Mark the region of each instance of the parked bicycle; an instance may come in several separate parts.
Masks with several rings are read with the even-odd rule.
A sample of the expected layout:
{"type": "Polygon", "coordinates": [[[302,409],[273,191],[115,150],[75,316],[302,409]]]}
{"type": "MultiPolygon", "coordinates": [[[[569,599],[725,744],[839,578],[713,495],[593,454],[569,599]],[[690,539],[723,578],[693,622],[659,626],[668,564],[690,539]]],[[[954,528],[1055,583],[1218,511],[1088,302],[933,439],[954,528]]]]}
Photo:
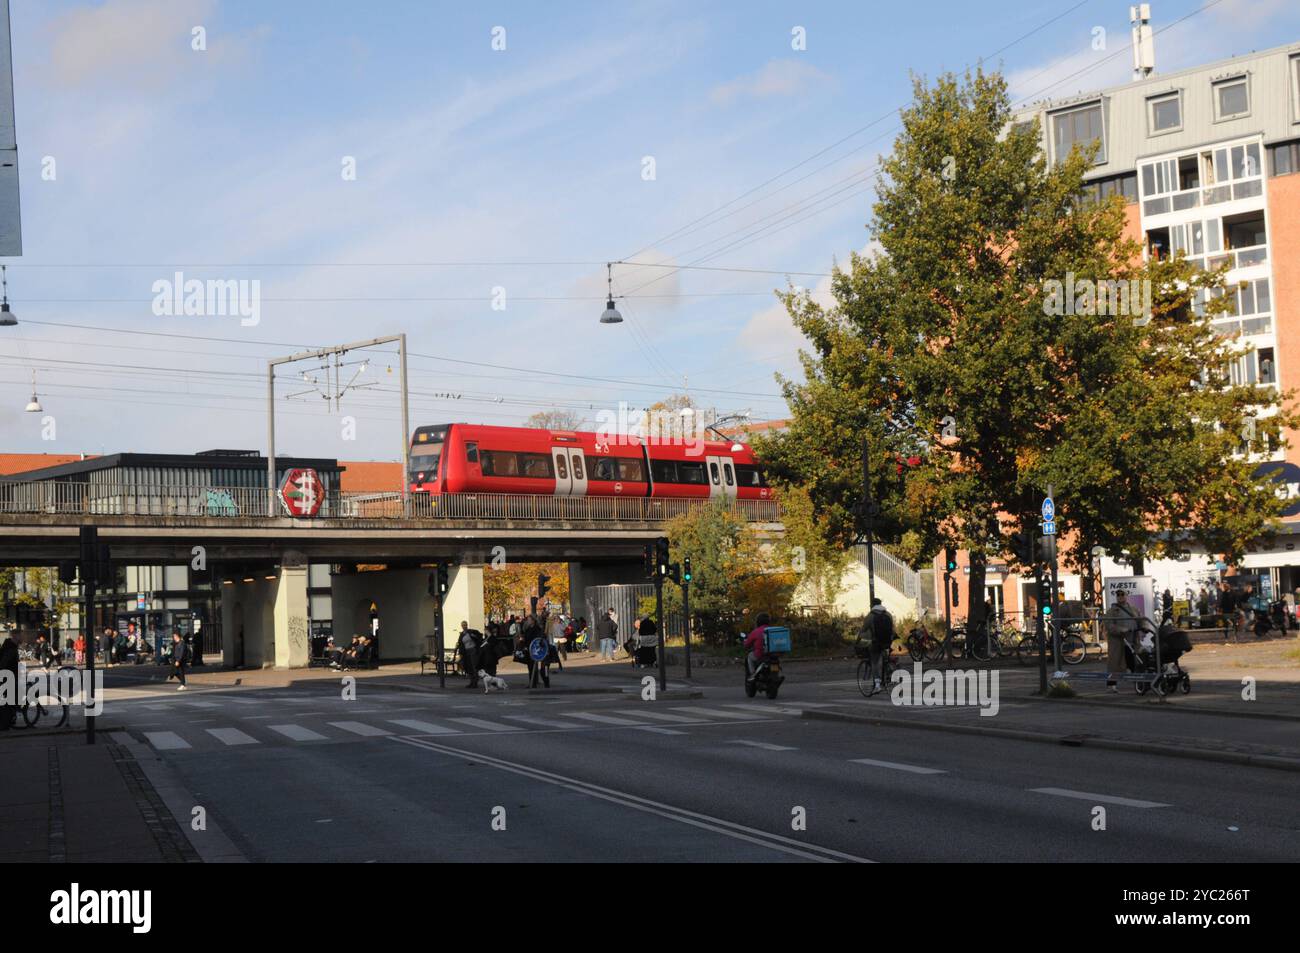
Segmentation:
{"type": "Polygon", "coordinates": [[[924,624],[930,609],[923,609],[916,625],[911,629],[903,640],[903,645],[913,660],[918,662],[924,660],[933,662],[942,659],[945,649],[944,640],[937,637],[928,631],[924,624]]]}
{"type": "Polygon", "coordinates": [[[73,666],[60,666],[52,680],[47,674],[32,674],[28,676],[26,689],[19,707],[25,725],[33,729],[42,718],[57,718],[53,727],[62,727],[68,723],[70,711],[70,700],[64,696],[65,686],[70,686],[77,670],[73,666]],[[44,685],[41,689],[32,691],[37,684],[44,685]]]}
{"type": "MultiPolygon", "coordinates": [[[[1066,627],[1063,632],[1054,622],[1048,622],[1044,634],[1045,650],[1050,657],[1052,650],[1052,638],[1054,632],[1060,632],[1060,651],[1062,663],[1069,665],[1077,665],[1084,661],[1087,655],[1087,643],[1074,626],[1066,627]]],[[[1037,660],[1039,652],[1037,632],[1030,632],[1020,639],[1015,648],[1016,660],[1022,664],[1031,664],[1037,660]]]]}

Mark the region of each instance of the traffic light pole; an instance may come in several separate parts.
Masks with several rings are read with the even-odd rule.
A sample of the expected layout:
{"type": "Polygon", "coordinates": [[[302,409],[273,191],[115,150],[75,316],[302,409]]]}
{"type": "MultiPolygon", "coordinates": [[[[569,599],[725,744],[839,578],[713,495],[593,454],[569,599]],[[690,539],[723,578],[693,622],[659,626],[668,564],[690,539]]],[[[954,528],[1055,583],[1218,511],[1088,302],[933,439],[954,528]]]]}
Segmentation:
{"type": "Polygon", "coordinates": [[[86,668],[87,676],[85,692],[86,718],[86,742],[91,745],[96,743],[96,717],[90,713],[94,707],[94,682],[96,641],[93,616],[95,594],[97,586],[98,552],[97,528],[93,526],[82,526],[80,535],[82,594],[84,607],[82,615],[82,627],[86,650],[86,668]]]}
{"type": "Polygon", "coordinates": [[[1035,578],[1036,590],[1039,595],[1035,623],[1039,657],[1040,695],[1045,695],[1047,691],[1047,673],[1044,616],[1041,597],[1042,591],[1043,569],[1042,564],[1035,562],[1035,578]]]}
{"type": "Polygon", "coordinates": [[[684,634],[685,678],[689,680],[692,672],[691,665],[691,626],[690,603],[690,579],[684,579],[682,583],[683,611],[684,615],[684,634]]]}
{"type": "Polygon", "coordinates": [[[444,626],[442,581],[442,566],[440,563],[436,570],[435,623],[435,636],[437,659],[437,667],[440,689],[445,689],[446,683],[444,640],[444,626]]]}
{"type": "Polygon", "coordinates": [[[660,691],[666,691],[666,646],[665,629],[663,615],[663,571],[657,571],[655,580],[656,602],[656,618],[658,637],[657,653],[658,657],[658,682],[660,691]]]}

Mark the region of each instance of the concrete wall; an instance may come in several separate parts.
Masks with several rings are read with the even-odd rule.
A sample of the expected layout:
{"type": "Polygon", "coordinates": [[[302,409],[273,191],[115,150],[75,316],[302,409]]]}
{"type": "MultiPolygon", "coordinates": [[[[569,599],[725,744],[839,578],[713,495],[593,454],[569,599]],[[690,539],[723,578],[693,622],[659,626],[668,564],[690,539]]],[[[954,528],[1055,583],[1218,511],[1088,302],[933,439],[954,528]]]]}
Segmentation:
{"type": "Polygon", "coordinates": [[[226,666],[294,668],[306,666],[308,661],[307,591],[305,566],[280,567],[274,578],[268,579],[265,572],[252,577],[250,581],[237,580],[221,588],[221,607],[223,634],[222,664],[226,666]]]}
{"type": "Polygon", "coordinates": [[[588,586],[598,586],[620,584],[643,584],[647,582],[642,559],[631,560],[590,562],[572,562],[568,564],[570,593],[569,602],[572,612],[576,615],[587,615],[585,591],[588,586]]]}
{"type": "MultiPolygon", "coordinates": [[[[854,559],[843,576],[841,589],[835,600],[834,607],[836,611],[854,617],[864,617],[870,608],[869,589],[867,568],[854,559]]],[[[875,594],[897,622],[918,615],[917,601],[907,597],[877,577],[875,583],[875,594]]]]}

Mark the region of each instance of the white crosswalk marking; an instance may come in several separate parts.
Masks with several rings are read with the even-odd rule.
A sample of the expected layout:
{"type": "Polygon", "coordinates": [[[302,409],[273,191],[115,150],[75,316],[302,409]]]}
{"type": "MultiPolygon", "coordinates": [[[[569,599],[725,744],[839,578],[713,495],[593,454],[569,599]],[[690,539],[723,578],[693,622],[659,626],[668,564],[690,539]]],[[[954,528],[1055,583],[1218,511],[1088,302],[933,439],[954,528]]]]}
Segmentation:
{"type": "Polygon", "coordinates": [[[328,722],[330,726],[361,736],[367,737],[388,736],[391,732],[378,727],[355,721],[343,721],[341,722],[328,722]]]}
{"type": "Polygon", "coordinates": [[[743,715],[737,712],[732,712],[720,709],[715,709],[699,707],[680,707],[672,709],[675,711],[686,712],[690,712],[700,715],[704,715],[739,720],[759,720],[765,716],[756,714],[747,714],[743,715]]]}
{"type": "Polygon", "coordinates": [[[295,741],[306,741],[327,740],[326,736],[319,733],[295,724],[284,724],[282,725],[268,725],[267,728],[295,741]]]}
{"type": "Polygon", "coordinates": [[[872,759],[850,759],[851,763],[855,763],[925,775],[943,774],[948,772],[939,769],[872,759]]]}
{"type": "Polygon", "coordinates": [[[798,750],[794,747],[784,746],[760,741],[734,739],[730,743],[749,746],[771,751],[783,751],[798,750]]]}
{"type": "MultiPolygon", "coordinates": [[[[797,716],[802,715],[802,709],[785,707],[765,706],[763,710],[766,713],[772,712],[797,716]]],[[[723,707],[730,709],[739,709],[747,712],[753,714],[754,710],[752,705],[740,704],[724,704],[723,707]]]]}
{"type": "Polygon", "coordinates": [[[459,730],[428,722],[408,719],[402,720],[390,720],[391,723],[407,729],[425,734],[453,734],[460,733],[459,730]]]}
{"type": "Polygon", "coordinates": [[[1032,793],[1040,793],[1083,800],[1145,809],[1169,807],[1169,804],[1129,798],[1084,792],[1052,787],[1029,789],[1032,793]]]}
{"type": "Polygon", "coordinates": [[[192,746],[173,731],[159,731],[157,732],[144,732],[144,736],[156,750],[184,749],[192,746]]]}
{"type": "Polygon", "coordinates": [[[570,712],[565,715],[569,718],[581,719],[602,724],[620,726],[635,726],[642,723],[631,719],[592,713],[578,712],[570,712]]]}
{"type": "Polygon", "coordinates": [[[637,717],[651,719],[673,723],[684,724],[701,722],[703,719],[697,718],[693,718],[661,712],[645,710],[638,712],[637,717]]]}
{"type": "Polygon", "coordinates": [[[637,726],[637,730],[641,731],[666,735],[682,735],[687,733],[674,729],[656,726],[642,726],[637,726]]]}
{"type": "Polygon", "coordinates": [[[261,744],[257,739],[235,728],[219,728],[217,729],[205,729],[206,732],[228,746],[233,746],[253,744],[261,744]]]}
{"type": "Polygon", "coordinates": [[[577,729],[583,727],[572,722],[566,721],[556,718],[548,718],[535,716],[515,715],[502,715],[505,719],[552,728],[562,728],[577,729]]]}
{"type": "Polygon", "coordinates": [[[464,717],[448,718],[448,720],[489,731],[501,732],[510,731],[510,732],[524,730],[514,725],[505,725],[498,722],[494,722],[483,719],[464,717]]]}

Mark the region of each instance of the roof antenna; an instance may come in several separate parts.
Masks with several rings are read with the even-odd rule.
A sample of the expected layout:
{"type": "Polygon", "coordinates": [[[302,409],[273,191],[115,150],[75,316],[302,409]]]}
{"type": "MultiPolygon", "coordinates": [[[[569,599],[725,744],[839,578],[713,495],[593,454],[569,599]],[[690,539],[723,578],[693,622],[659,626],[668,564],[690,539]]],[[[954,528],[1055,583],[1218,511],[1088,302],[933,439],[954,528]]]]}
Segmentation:
{"type": "Polygon", "coordinates": [[[1130,21],[1132,25],[1132,45],[1134,57],[1134,67],[1133,78],[1135,82],[1151,75],[1155,68],[1155,58],[1153,32],[1150,24],[1151,18],[1150,4],[1144,3],[1130,6],[1130,21]]]}

